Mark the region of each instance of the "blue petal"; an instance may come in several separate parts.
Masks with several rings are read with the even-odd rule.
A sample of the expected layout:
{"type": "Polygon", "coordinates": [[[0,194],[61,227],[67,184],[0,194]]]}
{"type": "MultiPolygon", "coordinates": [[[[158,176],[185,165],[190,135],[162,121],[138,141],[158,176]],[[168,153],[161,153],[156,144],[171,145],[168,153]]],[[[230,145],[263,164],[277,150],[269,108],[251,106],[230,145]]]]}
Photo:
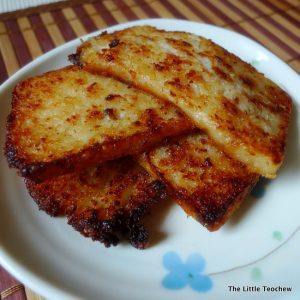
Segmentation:
{"type": "Polygon", "coordinates": [[[212,288],[213,284],[211,279],[207,276],[203,275],[195,274],[194,275],[189,281],[191,287],[195,290],[200,292],[204,292],[208,291],[212,288]]]}
{"type": "Polygon", "coordinates": [[[183,266],[183,264],[179,256],[174,252],[167,252],[163,257],[163,264],[167,269],[171,271],[173,270],[177,270],[182,268],[183,266]]]}
{"type": "Polygon", "coordinates": [[[170,289],[179,289],[183,288],[187,285],[188,281],[184,273],[178,272],[170,272],[168,275],[163,278],[162,283],[165,288],[170,289]]]}
{"type": "Polygon", "coordinates": [[[201,255],[194,253],[196,254],[192,254],[189,256],[185,265],[186,265],[186,271],[190,273],[200,272],[204,270],[205,264],[205,260],[201,255]]]}

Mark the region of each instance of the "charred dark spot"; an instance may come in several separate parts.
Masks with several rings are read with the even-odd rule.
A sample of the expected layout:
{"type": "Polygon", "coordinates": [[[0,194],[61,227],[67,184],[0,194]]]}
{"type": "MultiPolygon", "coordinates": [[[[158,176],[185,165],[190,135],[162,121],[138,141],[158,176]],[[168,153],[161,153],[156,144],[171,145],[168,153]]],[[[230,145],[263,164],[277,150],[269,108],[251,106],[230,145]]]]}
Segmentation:
{"type": "Polygon", "coordinates": [[[162,71],[166,68],[165,67],[163,64],[159,64],[155,63],[153,64],[155,69],[158,71],[162,71]]]}
{"type": "Polygon", "coordinates": [[[146,109],[143,114],[142,119],[143,117],[144,122],[149,129],[153,133],[159,131],[161,128],[161,124],[159,124],[158,119],[157,112],[153,109],[146,109]]]}
{"type": "Polygon", "coordinates": [[[241,179],[233,177],[234,178],[229,178],[229,181],[230,183],[234,188],[236,190],[239,192],[241,189],[242,191],[243,185],[243,181],[241,179]]]}
{"type": "Polygon", "coordinates": [[[101,220],[98,218],[96,210],[92,210],[86,211],[78,215],[73,215],[69,216],[69,220],[68,223],[74,227],[78,231],[83,235],[91,238],[95,241],[99,241],[103,243],[106,247],[115,246],[118,244],[119,240],[118,236],[114,233],[118,224],[112,220],[101,220]]]}
{"type": "Polygon", "coordinates": [[[200,141],[202,145],[203,143],[204,145],[207,144],[207,139],[203,138],[202,137],[200,141]]]}
{"type": "Polygon", "coordinates": [[[102,32],[98,35],[101,36],[99,37],[107,35],[108,33],[106,30],[102,32]]]}
{"type": "Polygon", "coordinates": [[[208,167],[212,167],[213,165],[210,159],[211,158],[206,158],[203,163],[203,166],[208,167]]]}
{"type": "Polygon", "coordinates": [[[96,91],[97,84],[98,83],[94,82],[87,87],[87,91],[90,93],[92,93],[96,91]]]}
{"type": "Polygon", "coordinates": [[[206,225],[208,226],[214,223],[218,220],[220,215],[221,215],[221,213],[217,213],[213,211],[212,211],[209,209],[208,208],[206,213],[201,216],[203,216],[203,220],[206,225]]]}
{"type": "Polygon", "coordinates": [[[88,184],[88,180],[87,175],[85,172],[81,172],[79,175],[79,179],[80,183],[86,185],[88,184]]]}
{"type": "Polygon", "coordinates": [[[232,79],[228,73],[226,73],[220,68],[216,66],[214,66],[213,69],[219,77],[223,80],[227,81],[232,82],[232,79]]]}
{"type": "Polygon", "coordinates": [[[38,164],[39,165],[35,164],[29,165],[22,167],[24,168],[21,168],[20,172],[22,177],[30,177],[33,173],[40,168],[43,168],[44,164],[42,163],[38,164]]]}
{"type": "Polygon", "coordinates": [[[44,201],[36,201],[36,200],[33,196],[33,198],[38,206],[39,210],[41,210],[45,212],[49,215],[53,217],[55,217],[61,215],[60,201],[53,199],[47,203],[42,202],[44,201]]]}
{"type": "Polygon", "coordinates": [[[226,62],[225,60],[220,57],[216,55],[214,57],[219,65],[226,67],[229,71],[232,71],[233,67],[232,69],[232,66],[227,63],[226,62]]]}
{"type": "Polygon", "coordinates": [[[119,43],[119,40],[117,39],[112,40],[109,44],[109,47],[112,48],[116,47],[119,43]]]}
{"type": "Polygon", "coordinates": [[[244,76],[239,76],[239,77],[243,84],[247,85],[248,87],[253,88],[255,87],[255,83],[251,78],[244,76]]]}
{"type": "Polygon", "coordinates": [[[83,66],[83,65],[80,61],[80,54],[81,53],[77,52],[73,54],[70,54],[68,57],[68,58],[71,63],[80,67],[81,69],[83,66]]]}
{"type": "Polygon", "coordinates": [[[189,42],[185,41],[181,41],[183,46],[188,47],[192,47],[192,46],[189,42]]]}
{"type": "Polygon", "coordinates": [[[179,78],[177,77],[175,78],[174,78],[171,80],[167,81],[168,84],[173,86],[177,88],[177,89],[181,89],[182,87],[182,85],[179,78]]]}
{"type": "Polygon", "coordinates": [[[187,78],[191,79],[196,75],[196,71],[194,70],[190,70],[186,75],[187,78]]]}
{"type": "MultiPolygon", "coordinates": [[[[166,189],[164,184],[160,180],[156,180],[149,183],[135,195],[122,207],[122,200],[117,200],[113,203],[113,207],[107,209],[107,213],[96,208],[97,203],[94,203],[95,208],[89,208],[80,213],[75,211],[68,215],[69,223],[71,225],[83,235],[93,239],[93,240],[102,242],[107,247],[118,245],[119,240],[124,238],[130,242],[132,246],[136,247],[138,249],[144,249],[147,245],[149,238],[149,234],[146,228],[140,222],[143,217],[150,212],[150,208],[153,204],[166,195],[166,189]],[[116,209],[117,206],[121,207],[116,209]]],[[[147,180],[148,176],[146,172],[141,171],[137,174],[132,174],[129,181],[138,182],[147,180]]],[[[129,165],[125,164],[123,165],[125,174],[129,165]]]]}
{"type": "Polygon", "coordinates": [[[13,168],[11,167],[19,168],[19,167],[21,163],[18,158],[18,153],[16,149],[11,143],[9,139],[6,141],[5,148],[5,155],[7,159],[9,167],[13,168]]]}
{"type": "Polygon", "coordinates": [[[76,114],[71,115],[70,117],[66,118],[66,121],[70,123],[75,124],[78,119],[78,115],[76,114]]]}
{"type": "Polygon", "coordinates": [[[168,54],[167,57],[167,61],[173,65],[179,65],[183,62],[181,58],[179,56],[172,54],[168,54]]]}
{"type": "Polygon", "coordinates": [[[165,184],[161,181],[160,180],[156,180],[152,182],[149,189],[149,195],[153,198],[159,197],[160,198],[165,198],[166,196],[166,188],[165,184]]]}
{"type": "Polygon", "coordinates": [[[240,112],[236,105],[229,100],[225,97],[222,98],[222,103],[227,112],[228,112],[233,115],[239,115],[240,113],[240,112]]]}
{"type": "Polygon", "coordinates": [[[202,75],[198,72],[194,71],[196,70],[191,70],[186,74],[186,78],[190,80],[189,82],[192,83],[195,81],[202,82],[203,80],[203,79],[202,75]]]}
{"type": "Polygon", "coordinates": [[[102,222],[101,227],[102,227],[101,229],[106,232],[111,232],[114,226],[114,223],[112,221],[106,220],[102,222]]]}
{"type": "Polygon", "coordinates": [[[116,94],[110,94],[104,98],[106,99],[104,100],[111,101],[117,99],[119,99],[124,98],[120,95],[116,94]]]}
{"type": "Polygon", "coordinates": [[[112,53],[107,53],[105,56],[106,61],[108,61],[109,62],[114,60],[114,57],[112,53]]]}
{"type": "Polygon", "coordinates": [[[111,119],[116,120],[117,118],[117,114],[115,110],[116,109],[110,108],[108,108],[103,111],[103,112],[105,116],[109,116],[111,119]]]}
{"type": "Polygon", "coordinates": [[[16,115],[15,114],[11,112],[8,116],[7,119],[7,124],[13,123],[16,119],[16,115]]]}
{"type": "Polygon", "coordinates": [[[169,42],[168,43],[174,46],[178,46],[175,48],[179,48],[180,50],[180,47],[192,47],[192,45],[188,42],[183,40],[179,40],[170,38],[165,39],[169,42]]]}
{"type": "Polygon", "coordinates": [[[97,119],[102,119],[103,117],[103,115],[101,111],[97,110],[93,110],[89,112],[88,117],[88,118],[97,119]]]}
{"type": "Polygon", "coordinates": [[[145,248],[147,245],[149,238],[149,234],[147,230],[144,225],[140,224],[136,224],[130,228],[129,239],[131,245],[138,249],[145,249],[145,248]]]}
{"type": "MultiPolygon", "coordinates": [[[[25,183],[30,195],[34,200],[38,206],[39,210],[42,210],[48,214],[53,217],[58,216],[62,214],[62,210],[60,200],[56,199],[55,199],[50,195],[45,194],[44,192],[42,195],[40,190],[39,192],[38,185],[34,181],[27,179],[26,178],[25,183]]],[[[44,184],[44,186],[43,190],[47,190],[49,189],[49,185],[48,184],[44,184]]]]}
{"type": "Polygon", "coordinates": [[[139,224],[139,220],[144,210],[140,210],[137,208],[132,211],[130,215],[127,214],[125,210],[120,210],[110,219],[102,220],[98,216],[96,210],[92,209],[84,212],[78,215],[71,215],[69,218],[69,224],[71,225],[83,235],[91,238],[96,241],[100,241],[107,247],[113,246],[117,245],[122,236],[127,236],[131,244],[138,249],[145,249],[149,236],[149,235],[146,229],[143,225],[139,224]]]}

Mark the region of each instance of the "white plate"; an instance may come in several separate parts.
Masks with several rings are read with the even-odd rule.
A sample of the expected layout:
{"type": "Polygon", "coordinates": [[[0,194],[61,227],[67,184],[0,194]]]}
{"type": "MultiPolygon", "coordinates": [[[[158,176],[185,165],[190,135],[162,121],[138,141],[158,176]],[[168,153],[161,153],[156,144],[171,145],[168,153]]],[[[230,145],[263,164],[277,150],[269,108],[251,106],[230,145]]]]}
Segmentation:
{"type": "MultiPolygon", "coordinates": [[[[107,31],[113,31],[134,25],[149,24],[163,29],[187,31],[210,38],[243,59],[253,64],[271,79],[282,86],[293,98],[295,103],[293,113],[285,162],[280,171],[276,180],[259,184],[255,197],[249,197],[235,216],[221,229],[214,233],[210,233],[191,218],[187,218],[181,209],[174,204],[161,204],[147,221],[152,232],[152,244],[147,250],[139,251],[126,244],[107,249],[102,245],[83,238],[69,226],[64,218],[51,218],[44,213],[38,211],[37,207],[28,195],[20,178],[16,176],[15,170],[9,170],[5,158],[1,155],[0,174],[1,193],[0,210],[0,263],[27,286],[50,299],[145,299],[198,299],[202,297],[206,299],[300,299],[300,283],[299,252],[300,248],[299,217],[300,205],[299,128],[300,78],[291,68],[263,47],[251,40],[236,33],[217,27],[185,21],[157,19],[132,22],[111,27],[107,31]],[[263,291],[263,285],[271,288],[282,287],[291,287],[293,291],[263,291]],[[241,291],[230,291],[229,286],[241,287],[241,291]],[[251,291],[246,286],[259,287],[261,291],[251,291]],[[244,285],[247,291],[242,291],[244,285]]],[[[74,52],[80,42],[78,38],[44,55],[23,68],[1,86],[1,148],[3,148],[6,117],[10,108],[11,92],[16,83],[24,78],[66,65],[68,55],[74,52]]]]}

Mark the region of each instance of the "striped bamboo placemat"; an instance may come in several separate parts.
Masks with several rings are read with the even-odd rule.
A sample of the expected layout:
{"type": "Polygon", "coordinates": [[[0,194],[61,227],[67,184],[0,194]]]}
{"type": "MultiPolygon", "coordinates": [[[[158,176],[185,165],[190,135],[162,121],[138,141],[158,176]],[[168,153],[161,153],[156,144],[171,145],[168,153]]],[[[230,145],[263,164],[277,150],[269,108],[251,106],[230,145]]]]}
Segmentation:
{"type": "MultiPolygon", "coordinates": [[[[0,15],[0,84],[20,68],[42,54],[70,40],[90,32],[116,24],[139,19],[154,18],[177,18],[213,24],[239,32],[259,42],[276,54],[298,72],[300,72],[300,0],[163,0],[71,0],[0,15]]],[[[1,295],[0,299],[9,295],[10,299],[42,299],[37,295],[21,285],[0,267],[0,287],[1,295]]]]}

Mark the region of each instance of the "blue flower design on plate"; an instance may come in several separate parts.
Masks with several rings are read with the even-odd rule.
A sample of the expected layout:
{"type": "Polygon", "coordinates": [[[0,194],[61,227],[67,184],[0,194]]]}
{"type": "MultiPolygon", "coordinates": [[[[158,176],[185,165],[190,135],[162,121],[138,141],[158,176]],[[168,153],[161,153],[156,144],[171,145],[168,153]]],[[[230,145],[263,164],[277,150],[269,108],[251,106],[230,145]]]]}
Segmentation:
{"type": "Polygon", "coordinates": [[[259,65],[260,63],[260,61],[255,59],[251,60],[250,64],[255,67],[259,65]]]}
{"type": "Polygon", "coordinates": [[[176,252],[167,252],[163,257],[163,264],[167,270],[171,271],[163,278],[162,283],[165,288],[174,290],[181,289],[190,284],[191,288],[199,292],[207,292],[212,288],[213,284],[211,279],[207,275],[201,274],[205,267],[205,259],[201,255],[197,254],[191,254],[184,264],[176,252]]]}

